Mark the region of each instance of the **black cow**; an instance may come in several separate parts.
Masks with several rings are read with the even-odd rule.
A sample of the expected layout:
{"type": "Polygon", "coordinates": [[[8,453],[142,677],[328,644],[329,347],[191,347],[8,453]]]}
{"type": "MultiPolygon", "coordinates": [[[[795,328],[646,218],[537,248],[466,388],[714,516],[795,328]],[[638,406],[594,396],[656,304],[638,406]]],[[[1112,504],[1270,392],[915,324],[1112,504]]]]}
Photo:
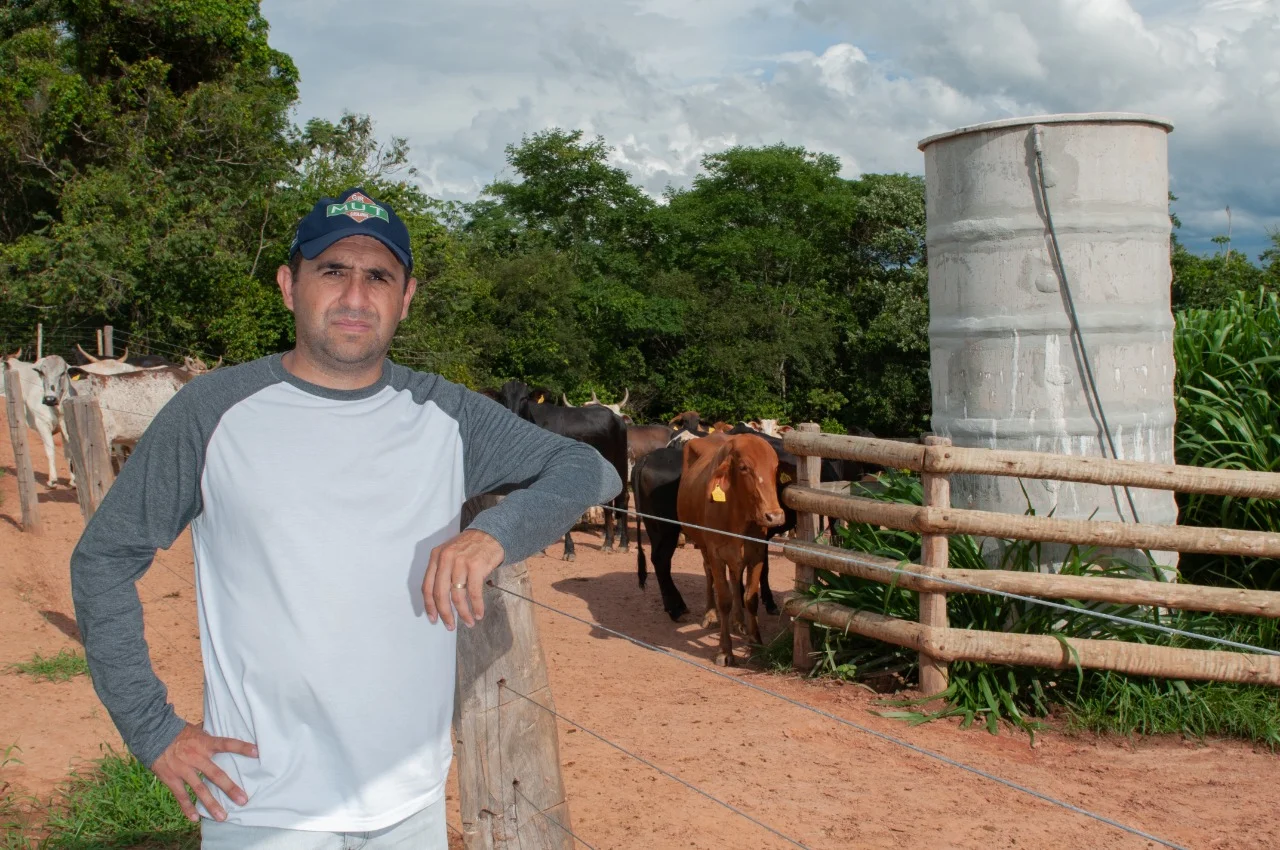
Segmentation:
{"type": "MultiPolygon", "coordinates": [[[[498,392],[498,401],[520,417],[554,433],[591,445],[614,467],[624,485],[620,494],[612,501],[612,506],[623,513],[619,522],[613,510],[604,510],[605,521],[603,551],[611,554],[614,550],[615,527],[619,530],[620,548],[624,553],[629,552],[628,530],[624,515],[627,508],[627,437],[625,423],[607,408],[593,406],[578,408],[570,408],[548,403],[537,403],[528,386],[518,381],[508,381],[498,392]]],[[[565,534],[564,560],[574,560],[575,552],[571,534],[565,534]]]]}
{"type": "MultiPolygon", "coordinates": [[[[637,571],[640,588],[646,587],[647,563],[640,532],[641,521],[649,535],[654,568],[665,610],[673,620],[677,620],[689,610],[671,577],[671,562],[682,529],[677,520],[677,500],[683,465],[683,445],[675,444],[652,452],[637,461],[632,470],[631,483],[638,513],[646,516],[637,518],[637,571]]],[[[765,608],[770,614],[778,614],[778,608],[767,583],[767,554],[761,578],[760,595],[765,608]]],[[[779,481],[786,474],[780,460],[779,481]]],[[[793,465],[789,470],[790,480],[794,479],[795,469],[793,465]]],[[[794,527],[795,516],[793,511],[790,520],[794,527]]]]}

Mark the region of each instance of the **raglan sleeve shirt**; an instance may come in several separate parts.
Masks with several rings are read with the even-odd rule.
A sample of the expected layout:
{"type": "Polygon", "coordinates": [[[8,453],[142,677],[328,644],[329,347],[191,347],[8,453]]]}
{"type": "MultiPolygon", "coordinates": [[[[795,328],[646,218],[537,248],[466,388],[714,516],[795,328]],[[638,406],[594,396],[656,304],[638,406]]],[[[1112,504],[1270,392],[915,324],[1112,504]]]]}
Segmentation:
{"type": "MultiPolygon", "coordinates": [[[[372,601],[369,626],[352,632],[379,652],[378,641],[397,640],[406,660],[441,675],[452,668],[452,642],[445,643],[403,599],[410,559],[420,582],[422,525],[433,526],[439,542],[456,533],[462,500],[503,487],[519,488],[470,523],[502,544],[505,564],[523,560],[558,539],[589,506],[611,500],[623,487],[615,468],[589,446],[542,430],[479,394],[435,376],[387,363],[381,381],[366,390],[343,392],[316,387],[289,374],[277,355],[196,378],[160,410],[86,528],[71,558],[72,595],[94,687],[130,750],[149,766],[184,728],[150,662],[136,583],[188,525],[192,525],[206,682],[206,717],[215,710],[219,734],[268,736],[266,729],[329,728],[332,739],[344,737],[343,720],[310,716],[291,696],[261,695],[243,682],[258,674],[282,690],[281,678],[296,674],[289,659],[258,658],[258,647],[273,644],[265,654],[290,652],[290,634],[237,644],[236,625],[279,612],[277,628],[298,630],[297,648],[314,646],[305,618],[328,598],[291,608],[293,597],[349,582],[372,601]],[[334,535],[342,528],[307,560],[306,536],[334,535]],[[426,641],[435,655],[416,660],[413,645],[426,641]],[[333,473],[309,483],[316,462],[333,473]],[[385,620],[401,631],[377,635],[385,620]],[[291,573],[312,570],[295,586],[291,573]],[[370,547],[350,542],[364,533],[370,547]],[[271,545],[281,535],[293,548],[271,545]],[[210,652],[226,655],[211,667],[210,652]],[[349,498],[339,512],[329,504],[349,498]],[[385,525],[389,513],[402,525],[385,525]],[[285,578],[262,579],[273,570],[285,578]]],[[[245,808],[241,822],[316,828],[369,828],[443,790],[438,763],[425,774],[392,763],[365,763],[337,740],[330,761],[308,765],[269,759],[264,741],[262,766],[225,760],[264,813],[255,821],[245,808]],[[377,810],[356,785],[310,812],[272,787],[289,785],[291,776],[328,771],[334,763],[352,784],[366,774],[381,785],[376,799],[402,802],[396,811],[377,810]],[[385,786],[397,769],[403,774],[389,791],[385,786]]],[[[391,697],[441,701],[454,685],[451,678],[419,693],[396,681],[391,697]]],[[[431,715],[446,728],[432,732],[447,743],[447,708],[441,703],[431,715]]],[[[317,680],[337,661],[302,658],[302,671],[314,661],[317,680]]],[[[368,693],[359,710],[387,711],[368,693]]],[[[371,720],[384,729],[397,728],[398,716],[371,720]]],[[[324,617],[361,605],[358,594],[324,617]]],[[[316,748],[283,739],[278,749],[316,748]]],[[[360,753],[379,744],[374,738],[358,741],[360,753]]],[[[346,697],[336,690],[319,710],[346,697]]],[[[425,759],[439,761],[439,740],[425,759]]],[[[318,693],[325,683],[305,685],[318,693]]],[[[354,736],[379,734],[362,728],[354,736]]]]}

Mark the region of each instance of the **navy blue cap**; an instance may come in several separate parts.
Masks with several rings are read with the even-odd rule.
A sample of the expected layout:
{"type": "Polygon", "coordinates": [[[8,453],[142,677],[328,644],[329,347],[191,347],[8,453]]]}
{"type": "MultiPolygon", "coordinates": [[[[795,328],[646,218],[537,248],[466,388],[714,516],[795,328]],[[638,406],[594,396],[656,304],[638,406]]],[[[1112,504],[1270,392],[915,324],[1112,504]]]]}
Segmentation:
{"type": "Polygon", "coordinates": [[[339,198],[323,197],[301,221],[289,250],[290,260],[299,250],[305,259],[313,259],[337,241],[346,237],[360,235],[373,237],[387,246],[404,264],[407,274],[411,273],[413,265],[409,234],[406,227],[389,205],[370,198],[359,187],[345,191],[339,198]]]}

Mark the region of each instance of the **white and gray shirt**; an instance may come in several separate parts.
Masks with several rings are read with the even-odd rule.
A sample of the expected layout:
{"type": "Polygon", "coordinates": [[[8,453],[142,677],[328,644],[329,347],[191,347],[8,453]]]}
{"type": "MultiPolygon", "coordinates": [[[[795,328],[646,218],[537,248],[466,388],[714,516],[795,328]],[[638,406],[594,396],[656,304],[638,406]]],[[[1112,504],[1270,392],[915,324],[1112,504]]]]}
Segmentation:
{"type": "Polygon", "coordinates": [[[458,533],[463,500],[506,485],[523,486],[471,523],[503,545],[507,564],[526,558],[560,537],[589,506],[611,500],[623,486],[615,470],[593,448],[537,428],[484,397],[438,377],[386,362],[379,382],[358,391],[330,390],[297,379],[273,356],[195,378],[159,412],[86,529],[70,560],[73,596],[94,687],[133,754],[149,766],[183,727],[150,663],[135,583],[148,569],[158,548],[167,548],[191,524],[205,687],[203,724],[208,733],[256,743],[259,759],[221,753],[214,759],[250,797],[242,808],[208,783],[234,824],[330,831],[368,831],[391,825],[440,799],[452,753],[450,735],[455,677],[455,634],[425,617],[421,588],[430,551],[458,533]]]}

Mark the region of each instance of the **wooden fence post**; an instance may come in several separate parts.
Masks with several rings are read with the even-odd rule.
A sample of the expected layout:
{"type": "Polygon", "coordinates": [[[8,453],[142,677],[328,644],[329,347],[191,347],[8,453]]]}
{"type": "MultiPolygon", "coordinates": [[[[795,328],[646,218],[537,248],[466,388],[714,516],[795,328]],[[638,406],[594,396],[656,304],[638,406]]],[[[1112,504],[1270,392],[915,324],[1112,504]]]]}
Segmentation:
{"type": "MultiPolygon", "coordinates": [[[[459,624],[457,642],[457,685],[454,726],[464,844],[467,850],[572,850],[573,842],[568,804],[561,775],[556,718],[538,705],[555,710],[532,604],[496,588],[531,597],[531,585],[524,562],[500,568],[489,576],[493,586],[485,590],[485,617],[472,629],[459,624]]],[[[463,508],[463,528],[482,509],[493,504],[502,497],[484,495],[468,502],[463,508]]]]}
{"type": "MultiPolygon", "coordinates": [[[[793,623],[793,668],[802,671],[810,671],[814,665],[811,637],[812,624],[806,619],[794,618],[793,623]]],[[[821,477],[821,457],[798,456],[797,485],[803,487],[818,487],[821,477]]],[[[799,541],[812,542],[818,537],[820,517],[815,514],[802,512],[797,514],[796,537],[799,541]]],[[[795,574],[795,590],[807,594],[815,576],[813,567],[796,565],[795,574]]],[[[820,432],[820,425],[813,423],[800,423],[797,429],[802,432],[820,432]]]]}
{"type": "Polygon", "coordinates": [[[89,521],[114,480],[110,449],[107,445],[101,412],[97,400],[93,398],[75,397],[63,400],[62,407],[66,431],[64,435],[77,479],[77,496],[84,520],[89,521]]]}
{"type": "MultiPolygon", "coordinates": [[[[948,667],[946,663],[921,652],[919,656],[919,682],[922,695],[931,696],[946,690],[948,681],[948,667]]],[[[948,628],[947,597],[945,593],[921,593],[919,595],[919,622],[926,627],[948,628]]],[[[923,504],[927,507],[950,508],[950,475],[922,472],[921,477],[923,492],[923,504]]],[[[922,564],[928,568],[943,569],[949,567],[949,537],[944,534],[922,534],[922,564]]],[[[951,439],[927,435],[923,440],[925,446],[951,446],[951,439]]]]}
{"type": "Polygon", "coordinates": [[[103,327],[103,341],[105,356],[108,358],[114,358],[113,326],[108,324],[103,327]]]}
{"type": "Polygon", "coordinates": [[[36,356],[35,360],[38,361],[43,358],[43,328],[42,323],[37,323],[37,337],[36,356]]]}
{"type": "Polygon", "coordinates": [[[6,408],[11,445],[14,453],[23,531],[39,533],[40,525],[37,493],[28,442],[26,414],[20,375],[15,370],[4,368],[4,385],[6,400],[6,408]]]}
{"type": "Polygon", "coordinates": [[[96,338],[97,356],[102,358],[103,354],[103,350],[104,341],[102,329],[98,329],[95,333],[96,338]]]}

